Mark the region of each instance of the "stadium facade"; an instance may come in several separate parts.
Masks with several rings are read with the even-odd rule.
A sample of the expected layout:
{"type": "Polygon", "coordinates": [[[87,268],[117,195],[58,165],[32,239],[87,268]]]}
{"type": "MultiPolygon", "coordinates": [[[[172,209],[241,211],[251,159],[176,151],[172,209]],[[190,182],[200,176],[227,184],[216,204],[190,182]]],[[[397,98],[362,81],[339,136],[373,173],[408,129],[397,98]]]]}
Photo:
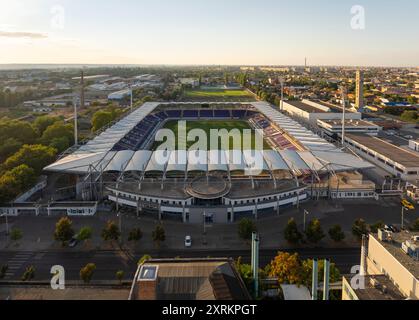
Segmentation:
{"type": "Polygon", "coordinates": [[[45,172],[74,176],[77,180],[76,194],[77,200],[90,201],[101,201],[106,199],[114,202],[118,210],[122,206],[131,208],[139,214],[156,213],[160,218],[164,215],[175,215],[188,223],[201,223],[203,219],[209,222],[222,223],[234,221],[238,215],[261,215],[267,212],[280,212],[281,208],[298,205],[303,201],[322,197],[339,198],[375,197],[375,185],[364,181],[357,170],[372,168],[371,164],[350,153],[345,152],[318,136],[265,102],[148,102],[107,128],[92,140],[64,155],[55,163],[45,168],[45,172]],[[172,120],[200,121],[223,120],[238,120],[247,121],[251,128],[262,134],[270,150],[235,149],[231,150],[154,150],[156,133],[172,120]]]}

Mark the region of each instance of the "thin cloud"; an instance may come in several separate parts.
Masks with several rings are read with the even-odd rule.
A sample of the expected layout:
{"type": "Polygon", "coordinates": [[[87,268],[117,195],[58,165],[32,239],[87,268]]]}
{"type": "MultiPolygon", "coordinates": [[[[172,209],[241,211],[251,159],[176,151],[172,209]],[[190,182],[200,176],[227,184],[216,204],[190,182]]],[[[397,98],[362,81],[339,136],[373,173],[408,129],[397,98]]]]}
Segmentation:
{"type": "Polygon", "coordinates": [[[39,39],[43,39],[47,38],[47,35],[41,33],[27,32],[14,32],[4,31],[0,31],[0,37],[15,38],[24,38],[39,39]]]}

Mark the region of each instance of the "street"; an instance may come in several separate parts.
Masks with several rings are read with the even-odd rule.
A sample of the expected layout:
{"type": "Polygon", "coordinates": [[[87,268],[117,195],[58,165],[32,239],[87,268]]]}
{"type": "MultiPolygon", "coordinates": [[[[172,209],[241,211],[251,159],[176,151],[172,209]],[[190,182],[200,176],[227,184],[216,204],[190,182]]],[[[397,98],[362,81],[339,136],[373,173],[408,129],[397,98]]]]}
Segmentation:
{"type": "MultiPolygon", "coordinates": [[[[137,263],[144,253],[137,253],[132,257],[128,257],[124,254],[118,251],[107,251],[75,252],[68,249],[64,251],[38,252],[28,252],[20,251],[12,252],[0,252],[0,264],[9,264],[9,271],[5,280],[11,281],[20,279],[26,267],[32,265],[36,268],[34,281],[49,281],[51,278],[50,270],[52,266],[57,265],[63,266],[65,270],[66,279],[75,281],[80,280],[79,271],[83,267],[88,263],[94,262],[97,267],[93,279],[98,281],[115,280],[115,273],[120,270],[125,271],[125,280],[132,280],[136,270],[137,263]]],[[[315,257],[320,259],[329,258],[336,264],[342,274],[350,273],[352,266],[359,265],[360,255],[360,248],[346,248],[338,249],[319,248],[315,249],[297,249],[287,250],[283,249],[273,250],[260,250],[260,263],[261,267],[267,265],[276,255],[278,251],[299,252],[301,259],[306,259],[315,257]]],[[[228,257],[236,259],[242,257],[244,263],[250,263],[250,249],[248,250],[210,250],[206,251],[198,250],[191,251],[179,250],[156,252],[147,253],[154,258],[171,258],[175,257],[188,258],[217,257],[228,257]]]]}

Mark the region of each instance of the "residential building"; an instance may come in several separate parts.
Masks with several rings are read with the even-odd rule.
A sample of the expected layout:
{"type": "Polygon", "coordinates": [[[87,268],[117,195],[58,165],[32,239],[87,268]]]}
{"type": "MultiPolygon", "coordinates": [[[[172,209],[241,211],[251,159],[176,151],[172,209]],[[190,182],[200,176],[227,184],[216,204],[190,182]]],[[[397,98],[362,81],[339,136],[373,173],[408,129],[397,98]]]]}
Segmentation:
{"type": "Polygon", "coordinates": [[[361,257],[361,276],[365,276],[364,283],[365,287],[360,286],[356,289],[350,285],[352,279],[344,278],[343,285],[343,300],[400,300],[411,299],[415,300],[419,299],[419,233],[404,232],[396,233],[383,230],[379,230],[378,234],[370,234],[367,239],[364,239],[361,257]]]}
{"type": "Polygon", "coordinates": [[[207,258],[209,259],[152,259],[145,262],[138,267],[132,286],[129,299],[132,300],[250,300],[251,298],[242,279],[235,266],[233,260],[225,258],[217,259],[207,258]]]}

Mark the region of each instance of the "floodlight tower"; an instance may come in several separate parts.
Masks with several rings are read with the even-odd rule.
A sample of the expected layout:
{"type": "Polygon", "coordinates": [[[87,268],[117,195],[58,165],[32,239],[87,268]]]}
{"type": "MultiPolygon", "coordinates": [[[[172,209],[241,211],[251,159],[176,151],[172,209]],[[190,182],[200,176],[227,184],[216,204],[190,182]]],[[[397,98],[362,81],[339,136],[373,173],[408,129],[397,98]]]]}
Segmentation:
{"type": "Polygon", "coordinates": [[[342,146],[344,146],[345,142],[345,130],[346,112],[346,89],[345,85],[341,85],[340,89],[341,91],[342,106],[343,110],[342,115],[342,146]]]}
{"type": "Polygon", "coordinates": [[[280,79],[281,89],[281,95],[280,110],[283,111],[284,94],[284,78],[281,77],[280,79]]]}
{"type": "Polygon", "coordinates": [[[131,83],[129,87],[130,93],[130,108],[132,112],[133,109],[133,90],[132,85],[131,83]]]}

